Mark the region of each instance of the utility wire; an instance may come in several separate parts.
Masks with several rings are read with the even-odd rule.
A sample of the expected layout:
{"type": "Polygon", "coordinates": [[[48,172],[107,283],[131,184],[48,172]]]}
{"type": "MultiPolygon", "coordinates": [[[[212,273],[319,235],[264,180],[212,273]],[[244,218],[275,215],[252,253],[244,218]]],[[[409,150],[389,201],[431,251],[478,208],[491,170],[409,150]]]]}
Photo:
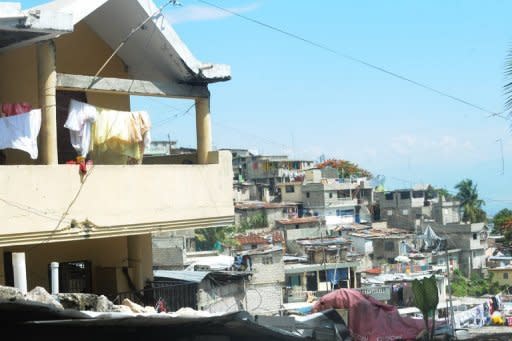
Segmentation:
{"type": "Polygon", "coordinates": [[[177,0],[169,0],[150,16],[149,16],[142,22],[136,27],[132,29],[130,33],[125,37],[113,52],[110,56],[99,69],[93,77],[93,81],[90,86],[92,86],[95,80],[112,59],[119,51],[132,36],[138,31],[150,20],[161,15],[163,9],[172,3],[175,4],[177,0]]]}
{"type": "MultiPolygon", "coordinates": [[[[117,53],[134,34],[138,31],[150,20],[155,17],[160,16],[164,8],[170,4],[177,4],[177,0],[169,0],[156,11],[151,15],[149,16],[136,27],[131,30],[129,34],[125,37],[114,51],[110,56],[97,71],[90,86],[91,87],[99,75],[117,53]]],[[[55,227],[50,233],[48,237],[43,241],[31,247],[29,251],[34,249],[51,241],[54,234],[58,231],[60,226],[63,221],[65,221],[68,214],[72,207],[78,199],[85,184],[90,175],[94,169],[94,164],[89,170],[82,180],[79,188],[65,210],[62,214],[55,227]]]]}
{"type": "Polygon", "coordinates": [[[214,4],[204,0],[197,0],[197,1],[217,9],[241,18],[245,20],[264,27],[282,34],[333,54],[381,72],[391,76],[448,98],[488,114],[487,118],[494,117],[499,117],[505,120],[510,120],[504,113],[506,112],[495,112],[456,96],[450,94],[423,83],[397,73],[387,69],[368,62],[362,59],[340,52],[329,47],[298,35],[284,30],[280,28],[263,22],[241,14],[234,11],[214,4]]]}

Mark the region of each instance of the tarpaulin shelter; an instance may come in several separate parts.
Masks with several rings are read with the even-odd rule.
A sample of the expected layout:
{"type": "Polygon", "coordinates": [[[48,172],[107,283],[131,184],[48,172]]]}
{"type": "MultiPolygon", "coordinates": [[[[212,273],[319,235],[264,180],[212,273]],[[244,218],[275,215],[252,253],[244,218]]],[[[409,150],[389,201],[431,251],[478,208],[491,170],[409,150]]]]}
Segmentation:
{"type": "Polygon", "coordinates": [[[360,340],[376,341],[386,339],[414,340],[425,329],[424,320],[400,316],[396,307],[379,301],[354,289],[338,289],[321,297],[313,306],[313,312],[319,312],[328,309],[348,309],[348,327],[355,339],[360,340]]]}

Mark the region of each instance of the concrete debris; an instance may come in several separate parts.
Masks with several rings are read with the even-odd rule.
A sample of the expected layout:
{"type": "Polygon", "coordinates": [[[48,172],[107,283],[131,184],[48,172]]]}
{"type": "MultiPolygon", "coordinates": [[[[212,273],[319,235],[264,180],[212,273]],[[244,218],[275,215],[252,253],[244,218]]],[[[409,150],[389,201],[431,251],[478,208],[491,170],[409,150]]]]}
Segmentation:
{"type": "Polygon", "coordinates": [[[144,307],[138,304],[133,302],[126,298],[122,301],[122,305],[126,306],[130,308],[131,312],[140,314],[144,313],[149,314],[155,314],[157,313],[154,307],[148,306],[144,307]]]}
{"type": "Polygon", "coordinates": [[[157,312],[155,308],[151,306],[142,306],[128,299],[124,299],[121,305],[114,305],[105,295],[100,295],[81,293],[60,293],[53,295],[47,292],[45,288],[41,287],[36,287],[25,295],[17,288],[6,286],[0,286],[0,301],[7,301],[11,302],[20,301],[28,301],[41,303],[49,305],[61,310],[70,309],[80,311],[90,311],[104,313],[114,312],[118,313],[141,314],[156,314],[157,312]]]}
{"type": "Polygon", "coordinates": [[[113,311],[114,305],[106,296],[102,295],[98,296],[95,311],[100,312],[109,312],[113,311]]]}
{"type": "Polygon", "coordinates": [[[64,309],[63,305],[58,301],[42,287],[38,286],[26,294],[25,299],[27,300],[34,301],[46,304],[52,305],[59,309],[64,309]]]}
{"type": "Polygon", "coordinates": [[[69,309],[91,311],[96,311],[98,302],[98,296],[93,294],[77,293],[57,293],[56,296],[58,301],[62,304],[64,308],[69,309]]]}
{"type": "Polygon", "coordinates": [[[24,300],[24,296],[20,290],[16,288],[7,286],[0,286],[0,300],[9,301],[24,300]]]}

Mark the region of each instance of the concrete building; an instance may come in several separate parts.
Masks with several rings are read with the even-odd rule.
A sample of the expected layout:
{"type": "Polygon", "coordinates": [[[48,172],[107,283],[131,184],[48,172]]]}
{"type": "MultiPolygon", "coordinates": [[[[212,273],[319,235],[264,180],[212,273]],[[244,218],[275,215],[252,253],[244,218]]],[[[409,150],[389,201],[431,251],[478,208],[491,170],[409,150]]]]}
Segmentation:
{"type": "Polygon", "coordinates": [[[183,271],[155,270],[154,273],[156,293],[159,293],[166,302],[167,307],[173,309],[170,311],[176,311],[182,308],[187,308],[214,313],[229,313],[243,310],[243,303],[245,296],[245,287],[250,274],[245,272],[207,271],[183,271]]]}
{"type": "Polygon", "coordinates": [[[231,150],[233,157],[234,181],[246,181],[253,184],[253,189],[251,192],[251,200],[274,201],[282,201],[280,197],[281,193],[279,189],[279,184],[297,181],[303,178],[305,170],[313,167],[314,162],[307,160],[292,160],[285,156],[271,156],[255,155],[245,150],[231,150]]]}
{"type": "Polygon", "coordinates": [[[281,202],[287,202],[302,203],[303,198],[302,195],[302,181],[289,181],[291,182],[279,183],[278,186],[281,197],[281,202]]]}
{"type": "Polygon", "coordinates": [[[250,196],[252,184],[251,183],[243,182],[234,182],[233,185],[233,199],[235,203],[239,202],[243,202],[250,201],[251,195],[250,196]]]}
{"type": "Polygon", "coordinates": [[[264,227],[275,228],[276,224],[276,221],[285,219],[297,216],[297,210],[298,212],[297,204],[289,203],[270,203],[258,201],[250,201],[246,202],[239,202],[235,203],[235,223],[238,225],[245,221],[245,222],[250,221],[251,218],[258,217],[258,220],[263,219],[263,225],[256,227],[264,227]]]}
{"type": "Polygon", "coordinates": [[[229,151],[232,155],[233,179],[234,183],[242,183],[248,181],[247,174],[247,164],[249,163],[246,161],[254,156],[249,150],[245,149],[219,149],[219,151],[229,151]]]}
{"type": "Polygon", "coordinates": [[[326,169],[315,169],[307,171],[302,188],[302,199],[305,215],[310,215],[324,217],[327,225],[339,225],[345,223],[349,223],[365,221],[369,221],[371,217],[367,206],[373,202],[373,188],[367,179],[341,179],[324,176],[330,168],[326,169]]]}
{"type": "Polygon", "coordinates": [[[164,140],[160,141],[151,141],[149,148],[145,148],[144,152],[144,156],[146,157],[157,156],[161,156],[168,155],[172,154],[172,150],[174,145],[176,145],[176,141],[167,141],[164,140]]]}
{"type": "Polygon", "coordinates": [[[195,235],[194,230],[190,229],[191,230],[181,230],[169,232],[163,232],[155,233],[152,235],[153,269],[174,270],[182,270],[187,261],[187,253],[194,252],[195,250],[195,235]]]}
{"type": "Polygon", "coordinates": [[[309,238],[313,238],[330,235],[323,221],[318,217],[305,217],[299,218],[299,217],[277,220],[276,223],[276,228],[282,231],[285,237],[285,241],[293,241],[299,239],[309,238]]]}
{"type": "Polygon", "coordinates": [[[256,315],[275,315],[279,313],[283,303],[283,288],[285,281],[285,275],[283,258],[283,249],[279,246],[271,246],[271,247],[248,250],[239,253],[243,256],[249,256],[252,264],[251,268],[252,276],[246,288],[246,310],[250,313],[256,315]]]}
{"type": "Polygon", "coordinates": [[[37,156],[15,149],[2,150],[0,177],[0,285],[12,285],[21,279],[15,277],[12,260],[25,260],[28,289],[39,285],[50,291],[49,266],[52,261],[60,263],[59,291],[91,292],[100,294],[108,290],[119,292],[142,289],[146,280],[153,279],[151,233],[232,224],[234,216],[232,194],[232,166],[230,153],[212,151],[209,83],[230,80],[229,66],[199,62],[192,54],[163,16],[157,15],[158,9],[152,1],[132,0],[107,0],[73,1],[52,1],[27,11],[21,11],[20,5],[2,2],[0,16],[0,103],[28,102],[34,109],[34,118],[40,111],[41,123],[37,141],[37,156]],[[126,165],[127,157],[122,154],[113,165],[105,159],[92,159],[94,165],[64,164],[76,160],[77,153],[70,142],[70,131],[64,127],[71,98],[103,110],[130,111],[130,95],[189,99],[195,103],[196,130],[189,133],[197,136],[197,151],[185,157],[163,156],[152,160],[152,165],[142,163],[126,165]],[[139,24],[141,30],[133,31],[139,24]]]}
{"type": "Polygon", "coordinates": [[[260,234],[253,233],[243,234],[234,237],[237,242],[241,251],[245,251],[249,250],[265,248],[271,245],[273,246],[280,247],[284,249],[284,238],[280,231],[273,231],[269,233],[258,233],[260,234]]]}
{"type": "Polygon", "coordinates": [[[351,242],[345,238],[339,237],[324,237],[320,238],[316,238],[300,239],[295,241],[299,248],[300,255],[308,256],[309,263],[313,264],[334,263],[338,262],[342,260],[346,260],[347,256],[351,248],[351,242]]]}
{"type": "Polygon", "coordinates": [[[337,287],[346,288],[356,288],[356,273],[358,262],[339,261],[335,263],[312,264],[298,263],[285,264],[286,285],[285,292],[285,299],[286,303],[295,302],[305,302],[308,296],[308,292],[318,297],[337,287]]]}
{"type": "Polygon", "coordinates": [[[465,276],[470,277],[473,272],[480,273],[487,267],[486,262],[486,255],[488,231],[484,223],[462,224],[454,224],[440,225],[432,223],[429,223],[438,235],[447,239],[448,249],[460,249],[459,269],[465,276]]]}
{"type": "Polygon", "coordinates": [[[375,199],[378,205],[380,220],[387,221],[389,225],[418,232],[418,227],[421,225],[422,219],[431,219],[440,224],[460,223],[460,203],[457,201],[447,201],[442,197],[427,198],[427,191],[429,185],[417,185],[412,188],[383,192],[376,192],[375,199]]]}
{"type": "Polygon", "coordinates": [[[497,268],[488,269],[488,273],[493,275],[493,281],[499,282],[500,286],[505,286],[509,287],[512,286],[512,266],[508,265],[509,266],[495,267],[497,268]]]}

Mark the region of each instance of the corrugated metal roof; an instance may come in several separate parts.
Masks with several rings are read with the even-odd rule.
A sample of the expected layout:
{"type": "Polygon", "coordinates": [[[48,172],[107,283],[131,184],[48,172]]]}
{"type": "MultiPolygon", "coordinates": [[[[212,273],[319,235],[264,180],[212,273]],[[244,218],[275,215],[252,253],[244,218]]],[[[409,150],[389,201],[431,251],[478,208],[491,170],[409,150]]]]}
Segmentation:
{"type": "Polygon", "coordinates": [[[176,279],[195,283],[199,283],[203,281],[203,279],[211,273],[210,271],[191,271],[169,270],[155,270],[153,273],[154,277],[159,277],[172,279],[176,279]]]}
{"type": "Polygon", "coordinates": [[[318,223],[320,222],[320,218],[315,216],[311,217],[300,217],[285,219],[277,220],[277,222],[284,225],[295,224],[314,223],[318,223]]]}

